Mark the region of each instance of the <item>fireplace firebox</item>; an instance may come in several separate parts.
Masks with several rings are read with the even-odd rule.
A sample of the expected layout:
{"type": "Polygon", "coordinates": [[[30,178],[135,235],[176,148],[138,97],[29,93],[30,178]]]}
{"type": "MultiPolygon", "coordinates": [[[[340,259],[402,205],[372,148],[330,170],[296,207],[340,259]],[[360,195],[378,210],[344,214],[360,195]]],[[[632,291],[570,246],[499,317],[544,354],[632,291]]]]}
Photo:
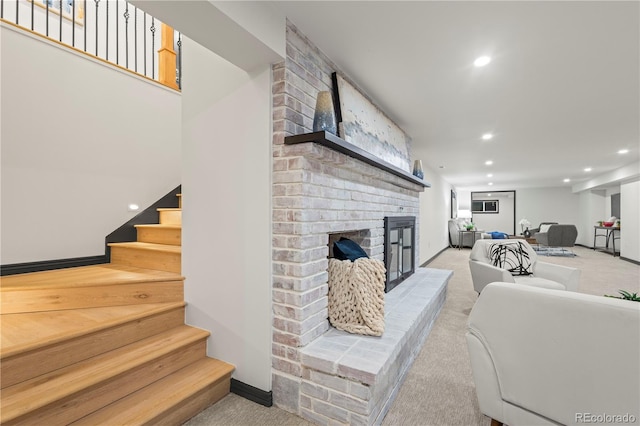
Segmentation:
{"type": "Polygon", "coordinates": [[[403,216],[399,217],[384,217],[385,232],[384,253],[384,261],[387,273],[385,292],[390,291],[414,273],[415,269],[415,216],[403,216]]]}

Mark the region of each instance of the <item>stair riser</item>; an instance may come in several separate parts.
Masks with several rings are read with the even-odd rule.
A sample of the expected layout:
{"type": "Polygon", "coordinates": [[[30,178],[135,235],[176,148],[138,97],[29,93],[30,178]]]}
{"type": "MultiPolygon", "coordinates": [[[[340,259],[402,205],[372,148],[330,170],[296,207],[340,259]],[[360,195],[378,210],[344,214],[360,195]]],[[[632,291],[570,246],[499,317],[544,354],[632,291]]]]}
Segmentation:
{"type": "Polygon", "coordinates": [[[177,326],[184,324],[184,307],[146,317],[133,319],[129,322],[92,333],[50,345],[25,353],[21,353],[7,358],[3,358],[0,364],[0,381],[3,388],[73,364],[103,353],[119,348],[134,342],[160,333],[177,326]]]}
{"type": "Polygon", "coordinates": [[[181,246],[181,228],[151,228],[137,227],[137,241],[151,243],[172,245],[181,246]]]}
{"type": "Polygon", "coordinates": [[[148,250],[125,247],[113,246],[111,249],[111,262],[115,264],[119,264],[143,268],[177,273],[181,273],[181,257],[180,253],[162,252],[155,250],[148,250]]]}
{"type": "Polygon", "coordinates": [[[159,223],[167,225],[180,225],[182,222],[182,210],[159,210],[159,223]]]}
{"type": "Polygon", "coordinates": [[[51,403],[35,411],[26,413],[19,417],[2,422],[3,425],[21,425],[30,426],[38,424],[68,424],[81,418],[93,412],[114,401],[124,397],[206,356],[206,344],[203,340],[181,348],[166,355],[161,356],[136,368],[110,378],[67,397],[51,403]]]}
{"type": "Polygon", "coordinates": [[[139,283],[51,289],[29,290],[17,290],[3,291],[1,303],[3,314],[50,311],[83,308],[171,302],[180,302],[184,301],[183,281],[170,281],[166,282],[139,283]]]}

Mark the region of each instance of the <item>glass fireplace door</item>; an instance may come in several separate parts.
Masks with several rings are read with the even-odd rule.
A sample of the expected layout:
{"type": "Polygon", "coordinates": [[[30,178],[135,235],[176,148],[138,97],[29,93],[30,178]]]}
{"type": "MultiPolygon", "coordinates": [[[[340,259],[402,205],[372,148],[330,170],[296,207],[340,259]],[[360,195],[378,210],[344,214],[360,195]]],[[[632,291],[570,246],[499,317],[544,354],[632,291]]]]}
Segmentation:
{"type": "Polygon", "coordinates": [[[385,218],[385,264],[387,271],[387,280],[385,291],[389,291],[399,284],[413,273],[415,268],[415,258],[414,254],[415,238],[415,217],[409,216],[404,217],[389,217],[385,218]]]}

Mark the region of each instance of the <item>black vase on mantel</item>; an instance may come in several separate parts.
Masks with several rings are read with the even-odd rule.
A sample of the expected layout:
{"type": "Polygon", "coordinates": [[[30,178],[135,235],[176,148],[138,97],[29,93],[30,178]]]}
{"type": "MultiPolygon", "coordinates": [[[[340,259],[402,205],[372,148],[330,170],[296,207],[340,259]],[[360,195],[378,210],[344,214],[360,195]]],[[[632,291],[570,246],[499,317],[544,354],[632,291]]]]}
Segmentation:
{"type": "Polygon", "coordinates": [[[529,229],[527,228],[526,228],[523,234],[525,238],[529,238],[531,237],[531,233],[529,229]]]}
{"type": "Polygon", "coordinates": [[[313,130],[314,132],[321,131],[326,131],[335,135],[337,131],[336,116],[331,92],[327,91],[320,91],[317,96],[315,114],[314,112],[313,130]]]}

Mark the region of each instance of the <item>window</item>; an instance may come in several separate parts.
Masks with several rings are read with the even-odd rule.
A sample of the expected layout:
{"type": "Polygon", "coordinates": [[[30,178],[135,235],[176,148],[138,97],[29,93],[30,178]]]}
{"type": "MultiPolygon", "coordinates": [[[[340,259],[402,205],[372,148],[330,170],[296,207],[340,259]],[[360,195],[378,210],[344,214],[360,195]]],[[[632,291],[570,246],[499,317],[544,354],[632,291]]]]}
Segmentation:
{"type": "Polygon", "coordinates": [[[472,213],[499,213],[499,200],[473,200],[472,203],[472,213]]]}

